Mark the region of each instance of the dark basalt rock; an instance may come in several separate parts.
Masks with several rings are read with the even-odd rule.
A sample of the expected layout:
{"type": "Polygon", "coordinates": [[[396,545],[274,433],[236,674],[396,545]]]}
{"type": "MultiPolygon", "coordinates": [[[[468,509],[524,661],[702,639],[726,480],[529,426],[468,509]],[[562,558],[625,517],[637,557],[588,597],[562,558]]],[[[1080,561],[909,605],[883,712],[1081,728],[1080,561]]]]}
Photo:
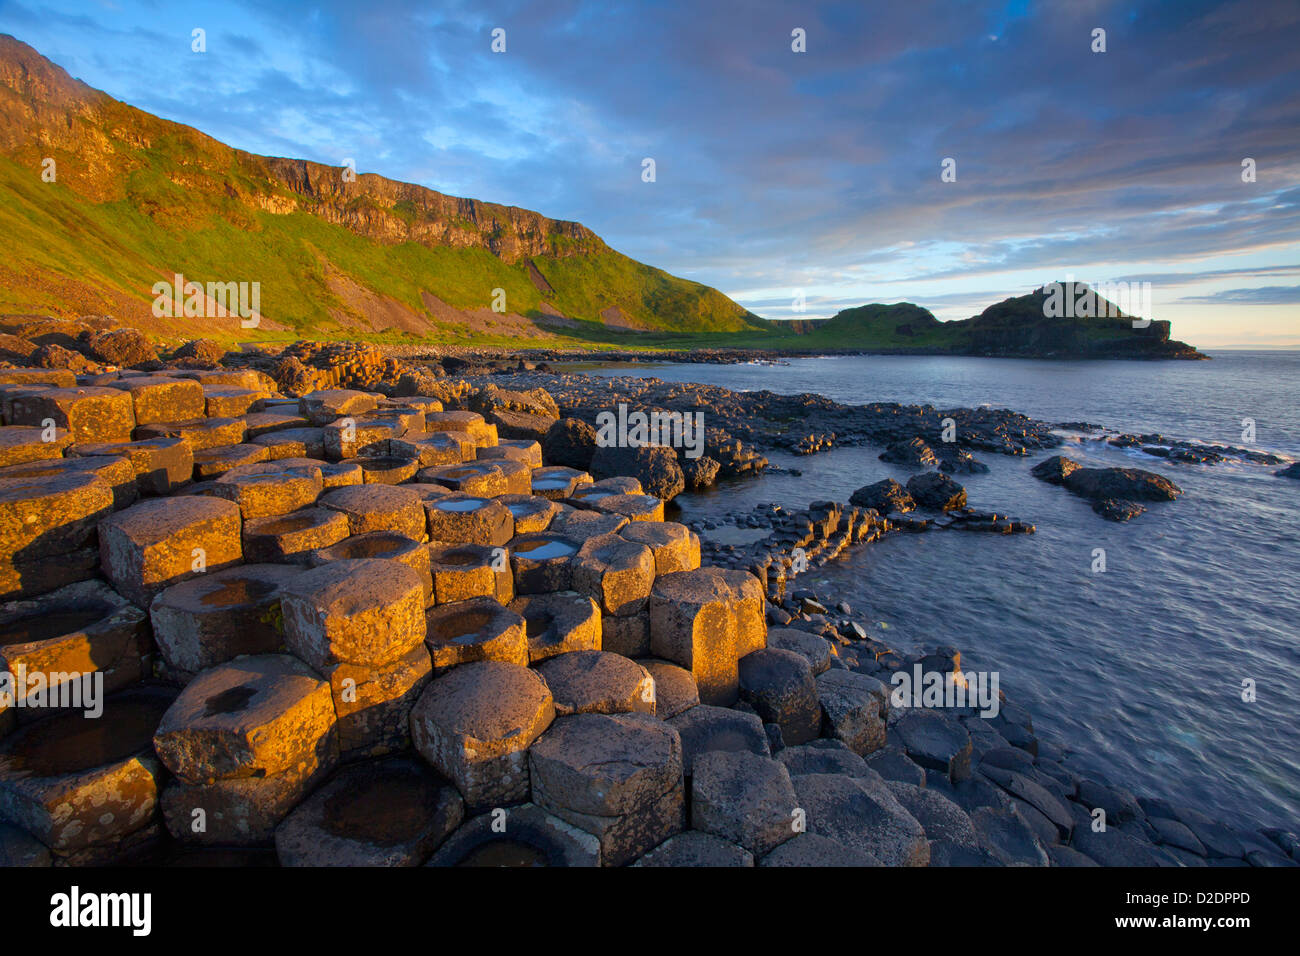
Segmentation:
{"type": "Polygon", "coordinates": [[[636,477],[646,493],[668,501],[680,494],[685,488],[685,480],[675,452],[670,447],[650,446],[621,448],[617,447],[597,448],[591,460],[590,473],[598,479],[622,476],[636,477]]]}
{"type": "Polygon", "coordinates": [[[1034,477],[1052,484],[1063,484],[1070,475],[1082,467],[1079,463],[1065,456],[1055,455],[1032,467],[1031,473],[1034,477]]]}
{"type": "Polygon", "coordinates": [[[1095,501],[1109,498],[1140,501],[1160,501],[1173,500],[1181,493],[1181,489],[1171,481],[1158,474],[1140,469],[1126,468],[1080,468],[1071,472],[1064,480],[1064,484],[1071,492],[1095,501]]]}
{"type": "Polygon", "coordinates": [[[1182,493],[1178,486],[1163,476],[1145,470],[1129,468],[1084,468],[1077,462],[1063,456],[1054,456],[1030,469],[1032,475],[1049,483],[1062,485],[1071,492],[1091,501],[1094,511],[1107,520],[1126,521],[1141,514],[1147,509],[1139,501],[1162,501],[1173,500],[1182,493]]]}
{"type": "Polygon", "coordinates": [[[945,474],[938,472],[928,472],[909,479],[907,486],[907,491],[920,507],[943,511],[947,511],[965,507],[967,502],[966,491],[961,485],[945,474]]]}
{"type": "Polygon", "coordinates": [[[850,496],[850,503],[864,508],[873,508],[881,514],[902,513],[915,510],[916,504],[912,497],[904,487],[891,477],[858,489],[850,496]]]}
{"type": "Polygon", "coordinates": [[[87,335],[84,344],[89,355],[96,360],[108,364],[124,367],[132,367],[157,362],[158,356],[153,346],[144,334],[134,329],[121,328],[87,335]]]}
{"type": "Polygon", "coordinates": [[[909,440],[896,442],[889,445],[883,453],[879,456],[881,460],[917,467],[921,467],[938,465],[938,459],[931,447],[922,439],[917,436],[909,440]]]}
{"type": "Polygon", "coordinates": [[[976,459],[969,452],[962,449],[953,449],[944,452],[939,464],[940,470],[947,473],[964,474],[981,474],[989,472],[989,467],[976,459]]]}
{"type": "Polygon", "coordinates": [[[562,418],[551,425],[542,442],[544,460],[551,465],[560,465],[584,471],[589,469],[596,450],[596,432],[592,426],[578,419],[572,418],[562,418]]]}
{"type": "Polygon", "coordinates": [[[1281,477],[1285,477],[1295,479],[1300,479],[1300,462],[1296,462],[1283,469],[1278,470],[1275,475],[1281,477]]]}
{"type": "Polygon", "coordinates": [[[1107,498],[1094,501],[1092,505],[1094,511],[1104,519],[1120,522],[1127,521],[1138,516],[1146,511],[1146,507],[1133,501],[1107,498]]]}
{"type": "Polygon", "coordinates": [[[713,486],[722,465],[714,459],[706,456],[694,459],[685,459],[680,462],[687,488],[695,490],[713,486]]]}

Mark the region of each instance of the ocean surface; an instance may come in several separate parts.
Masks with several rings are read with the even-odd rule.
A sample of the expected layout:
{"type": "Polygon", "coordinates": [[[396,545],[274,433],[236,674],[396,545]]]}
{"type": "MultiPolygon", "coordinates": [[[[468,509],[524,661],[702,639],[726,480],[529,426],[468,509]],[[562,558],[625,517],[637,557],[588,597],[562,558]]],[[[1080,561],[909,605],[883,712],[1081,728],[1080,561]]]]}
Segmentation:
{"type": "MultiPolygon", "coordinates": [[[[1055,451],[1020,459],[977,451],[991,473],[961,477],[972,507],[1006,512],[1037,525],[1037,535],[1005,536],[947,532],[892,536],[800,577],[799,582],[869,615],[875,635],[901,650],[952,643],[962,651],[964,669],[997,671],[1007,698],[1030,709],[1038,732],[1067,751],[1076,770],[1097,772],[1135,792],[1194,806],[1232,825],[1300,827],[1300,482],[1273,476],[1274,467],[1233,464],[1181,465],[1093,441],[1067,444],[1058,451],[1092,466],[1137,466],[1169,476],[1185,491],[1176,502],[1150,504],[1147,513],[1124,525],[1104,521],[1081,499],[1031,477],[1030,467],[1055,451]],[[1105,549],[1106,572],[1092,571],[1096,548],[1105,549]],[[1243,702],[1243,681],[1254,681],[1256,700],[1243,702]]],[[[935,357],[838,357],[795,359],[780,365],[667,364],[571,367],[593,374],[638,375],[789,394],[814,392],[848,404],[887,401],[951,407],[988,405],[1008,408],[1051,422],[1091,422],[1111,429],[1247,447],[1300,459],[1300,352],[1221,352],[1208,362],[1074,362],[935,357]],[[1255,443],[1241,438],[1245,418],[1255,420],[1255,443]]],[[[803,457],[769,453],[771,461],[803,471],[800,477],[773,473],[677,498],[679,520],[775,501],[794,508],[825,497],[846,501],[856,488],[889,476],[904,482],[911,472],[878,460],[879,448],[863,446],[803,457]]]]}

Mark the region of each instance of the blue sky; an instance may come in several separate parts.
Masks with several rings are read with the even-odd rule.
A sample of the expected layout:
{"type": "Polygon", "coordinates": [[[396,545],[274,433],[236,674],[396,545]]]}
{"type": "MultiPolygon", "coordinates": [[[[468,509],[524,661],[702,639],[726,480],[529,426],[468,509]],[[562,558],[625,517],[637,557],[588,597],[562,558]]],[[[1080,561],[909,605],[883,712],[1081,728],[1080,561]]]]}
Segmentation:
{"type": "Polygon", "coordinates": [[[808,318],[869,301],[914,301],[951,320],[1053,279],[1150,281],[1155,317],[1173,320],[1175,336],[1204,347],[1300,347],[1300,5],[1294,0],[1126,2],[852,2],[846,3],[496,2],[183,3],[86,0],[48,5],[0,0],[0,25],[94,87],[243,149],[337,164],[354,157],[358,170],[582,222],[627,255],[719,288],[762,316],[790,319],[796,289],[806,296],[808,318]],[[206,30],[207,53],[191,52],[193,29],[206,30]],[[943,159],[956,160],[956,182],[940,181],[943,159]],[[505,29],[506,52],[492,53],[492,29],[505,29]],[[806,31],[806,53],[790,49],[795,27],[806,31]],[[1256,160],[1256,182],[1242,182],[1241,162],[1256,160]],[[1106,53],[1091,52],[1096,28],[1106,30],[1106,53]],[[641,181],[645,157],[656,162],[656,182],[641,181]]]}

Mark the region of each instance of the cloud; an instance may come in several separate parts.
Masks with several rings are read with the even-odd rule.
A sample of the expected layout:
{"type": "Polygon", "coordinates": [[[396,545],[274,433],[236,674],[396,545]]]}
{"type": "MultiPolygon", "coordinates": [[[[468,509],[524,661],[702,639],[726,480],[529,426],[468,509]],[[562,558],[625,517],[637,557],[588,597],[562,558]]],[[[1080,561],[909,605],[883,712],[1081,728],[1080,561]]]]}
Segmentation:
{"type": "Polygon", "coordinates": [[[1300,304],[1300,285],[1294,286],[1277,286],[1229,289],[1202,296],[1187,296],[1176,300],[1185,303],[1236,305],[1281,305],[1300,304]]]}
{"type": "MultiPolygon", "coordinates": [[[[629,256],[744,296],[748,308],[781,310],[796,287],[829,309],[878,299],[882,286],[918,303],[973,308],[1024,289],[981,296],[1009,273],[1103,277],[1123,271],[1178,282],[1269,276],[1252,270],[1300,248],[1300,90],[1292,60],[1300,39],[1300,7],[1290,0],[1102,0],[1080,5],[912,0],[906,4],[629,2],[612,6],[600,0],[453,0],[435,5],[391,0],[261,3],[197,8],[210,23],[207,59],[189,53],[190,7],[166,3],[123,3],[115,14],[88,0],[72,0],[57,14],[11,4],[0,7],[0,26],[118,98],[188,124],[241,148],[337,163],[353,156],[359,168],[459,195],[520,206],[584,223],[629,256]],[[1091,53],[1091,30],[1107,28],[1107,53],[1091,53]],[[504,55],[489,49],[494,26],[508,31],[504,55]],[[657,182],[641,182],[641,159],[656,159],[657,182]],[[939,181],[943,158],[956,159],[957,181],[939,181]],[[1241,270],[1219,270],[1213,259],[1242,255],[1241,270]],[[805,29],[807,53],[792,52],[790,32],[805,29]],[[1241,181],[1241,160],[1256,160],[1256,182],[1241,181]]],[[[1184,302],[1207,306],[1232,304],[1204,295],[1184,302]]]]}

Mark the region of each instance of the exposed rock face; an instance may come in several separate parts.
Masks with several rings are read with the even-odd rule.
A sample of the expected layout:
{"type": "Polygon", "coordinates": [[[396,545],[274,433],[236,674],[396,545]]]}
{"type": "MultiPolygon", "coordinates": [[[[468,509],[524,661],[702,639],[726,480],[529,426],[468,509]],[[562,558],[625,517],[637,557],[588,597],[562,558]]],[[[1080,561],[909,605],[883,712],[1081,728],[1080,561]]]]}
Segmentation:
{"type": "Polygon", "coordinates": [[[1095,500],[1110,498],[1145,501],[1172,501],[1182,493],[1180,488],[1171,481],[1155,473],[1135,468],[1077,468],[1066,477],[1064,483],[1068,490],[1083,497],[1095,500]]]}
{"type": "Polygon", "coordinates": [[[685,489],[685,480],[676,455],[673,450],[662,446],[644,446],[632,448],[604,447],[596,449],[591,461],[590,470],[595,477],[600,478],[629,475],[638,479],[646,492],[667,501],[675,497],[685,489]]]}
{"type": "Polygon", "coordinates": [[[929,472],[909,479],[907,486],[908,492],[920,507],[942,511],[948,511],[965,507],[967,499],[965,488],[941,472],[929,472]]]}
{"type": "Polygon", "coordinates": [[[1082,467],[1079,463],[1065,456],[1055,455],[1036,465],[1031,470],[1031,474],[1035,477],[1052,484],[1063,484],[1070,475],[1082,467]]]}
{"type": "Polygon", "coordinates": [[[914,467],[937,466],[939,462],[937,457],[929,445],[922,439],[918,437],[908,440],[891,444],[879,457],[884,461],[908,465],[914,467]]]}
{"type": "Polygon", "coordinates": [[[91,335],[85,343],[91,357],[103,363],[123,367],[135,367],[158,361],[158,356],[153,346],[144,334],[134,329],[116,329],[91,335]]]}
{"type": "Polygon", "coordinates": [[[564,418],[551,425],[542,443],[543,456],[550,463],[586,471],[590,470],[592,458],[596,450],[596,432],[592,426],[578,419],[564,418]]]}
{"type": "Polygon", "coordinates": [[[881,514],[904,513],[915,510],[916,502],[904,487],[892,478],[887,478],[873,484],[857,489],[849,499],[852,504],[874,509],[881,514]]]}
{"type": "Polygon", "coordinates": [[[198,367],[218,367],[227,350],[215,342],[205,339],[196,339],[185,343],[175,350],[172,355],[172,359],[185,360],[186,364],[192,364],[198,367]]]}
{"type": "Polygon", "coordinates": [[[1085,468],[1077,462],[1063,456],[1053,456],[1030,469],[1034,476],[1049,483],[1060,484],[1073,493],[1091,501],[1094,511],[1107,520],[1126,521],[1143,513],[1146,509],[1139,501],[1172,501],[1183,492],[1175,483],[1156,473],[1134,468],[1085,468]]]}

